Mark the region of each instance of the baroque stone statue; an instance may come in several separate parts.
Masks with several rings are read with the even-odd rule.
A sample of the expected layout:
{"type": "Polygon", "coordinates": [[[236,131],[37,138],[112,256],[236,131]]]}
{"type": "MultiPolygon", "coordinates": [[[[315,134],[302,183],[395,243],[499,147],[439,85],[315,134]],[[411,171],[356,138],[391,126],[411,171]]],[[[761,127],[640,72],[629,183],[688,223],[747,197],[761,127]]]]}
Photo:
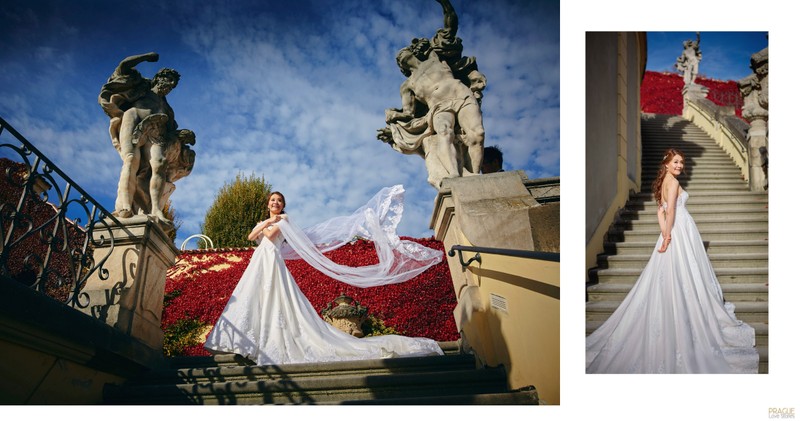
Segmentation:
{"type": "Polygon", "coordinates": [[[121,156],[122,164],[113,214],[120,218],[129,218],[137,214],[154,215],[160,222],[169,223],[162,211],[175,187],[174,182],[190,173],[194,165],[195,153],[189,146],[195,144],[195,135],[191,130],[179,129],[174,117],[174,112],[165,97],[177,86],[180,76],[176,70],[166,68],[159,70],[152,80],[144,77],[134,67],[143,61],[156,62],[159,58],[158,54],[152,52],[128,57],[122,60],[102,88],[97,101],[110,118],[109,133],[113,145],[121,156]]]}
{"type": "Polygon", "coordinates": [[[698,31],[696,34],[696,41],[690,40],[683,41],[683,47],[684,49],[682,55],[678,57],[675,66],[677,69],[683,73],[684,85],[693,85],[699,72],[699,63],[702,58],[702,54],[699,48],[700,40],[700,35],[698,31]]]}
{"type": "Polygon", "coordinates": [[[431,39],[415,38],[410,45],[401,49],[395,58],[401,71],[407,78],[400,86],[402,108],[385,109],[387,127],[378,130],[377,137],[399,152],[406,154],[417,154],[424,158],[430,184],[438,189],[444,178],[476,174],[480,172],[485,135],[480,104],[482,92],[486,85],[486,77],[478,70],[475,57],[462,57],[463,48],[461,39],[457,37],[458,21],[455,11],[448,0],[437,0],[443,7],[444,25],[431,39]]]}

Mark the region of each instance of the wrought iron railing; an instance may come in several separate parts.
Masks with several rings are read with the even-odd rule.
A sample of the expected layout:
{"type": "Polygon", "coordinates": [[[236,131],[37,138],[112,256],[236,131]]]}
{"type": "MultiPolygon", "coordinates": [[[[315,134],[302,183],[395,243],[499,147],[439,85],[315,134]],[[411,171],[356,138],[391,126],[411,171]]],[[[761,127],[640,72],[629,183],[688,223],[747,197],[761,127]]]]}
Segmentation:
{"type": "Polygon", "coordinates": [[[114,239],[111,228],[121,225],[117,219],[4,120],[0,117],[0,282],[21,282],[37,291],[76,309],[84,309],[91,305],[88,294],[81,292],[89,277],[96,276],[102,281],[108,280],[109,272],[104,266],[114,248],[114,239]],[[103,250],[101,257],[94,254],[98,248],[103,250]]]}
{"type": "Polygon", "coordinates": [[[463,268],[467,266],[474,261],[481,263],[482,259],[480,253],[503,255],[507,256],[555,262],[560,262],[560,253],[544,252],[540,252],[524,250],[507,249],[483,247],[478,247],[457,245],[453,245],[448,253],[449,257],[454,257],[456,252],[458,253],[460,262],[463,268]],[[477,253],[471,258],[465,262],[462,255],[462,251],[473,252],[477,253]]]}

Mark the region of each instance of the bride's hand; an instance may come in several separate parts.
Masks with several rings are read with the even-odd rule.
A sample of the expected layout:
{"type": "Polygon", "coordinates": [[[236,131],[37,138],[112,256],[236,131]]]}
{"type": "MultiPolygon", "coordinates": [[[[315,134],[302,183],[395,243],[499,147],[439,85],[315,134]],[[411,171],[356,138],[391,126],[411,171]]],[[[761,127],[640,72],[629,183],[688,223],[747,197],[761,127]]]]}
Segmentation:
{"type": "Polygon", "coordinates": [[[662,244],[658,251],[660,253],[664,253],[667,249],[670,242],[671,244],[671,239],[670,237],[666,237],[662,243],[662,244]]]}

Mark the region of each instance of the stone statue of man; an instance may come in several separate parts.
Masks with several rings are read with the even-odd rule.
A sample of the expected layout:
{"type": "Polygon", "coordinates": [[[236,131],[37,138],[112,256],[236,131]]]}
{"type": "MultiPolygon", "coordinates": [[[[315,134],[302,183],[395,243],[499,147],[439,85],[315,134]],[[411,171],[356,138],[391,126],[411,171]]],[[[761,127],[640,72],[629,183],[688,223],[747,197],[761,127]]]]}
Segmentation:
{"type": "Polygon", "coordinates": [[[466,172],[479,175],[483,156],[484,130],[480,105],[481,92],[486,84],[486,79],[477,69],[474,58],[461,58],[461,40],[455,36],[458,22],[454,11],[448,0],[437,0],[443,6],[445,27],[439,30],[432,39],[414,39],[410,45],[400,50],[396,58],[400,70],[407,78],[400,87],[402,107],[385,110],[387,127],[378,131],[378,138],[398,151],[407,154],[418,154],[424,158],[430,184],[439,189],[443,178],[464,176],[466,172]]]}
{"type": "Polygon", "coordinates": [[[194,133],[189,130],[178,130],[178,125],[174,118],[174,112],[165,97],[176,87],[180,78],[179,73],[172,69],[161,69],[151,80],[143,77],[134,67],[143,61],[154,62],[160,57],[155,52],[128,57],[122,60],[102,88],[97,101],[110,118],[109,135],[122,160],[122,164],[115,206],[114,215],[121,218],[129,218],[138,213],[151,214],[163,222],[169,222],[163,213],[163,209],[169,196],[174,190],[173,182],[191,172],[194,162],[194,152],[188,147],[196,142],[194,133]]]}
{"type": "Polygon", "coordinates": [[[696,34],[696,41],[689,40],[683,41],[683,53],[677,60],[675,66],[679,71],[683,72],[684,85],[690,85],[694,83],[699,72],[699,63],[702,58],[702,54],[699,48],[700,36],[699,31],[696,34]]]}

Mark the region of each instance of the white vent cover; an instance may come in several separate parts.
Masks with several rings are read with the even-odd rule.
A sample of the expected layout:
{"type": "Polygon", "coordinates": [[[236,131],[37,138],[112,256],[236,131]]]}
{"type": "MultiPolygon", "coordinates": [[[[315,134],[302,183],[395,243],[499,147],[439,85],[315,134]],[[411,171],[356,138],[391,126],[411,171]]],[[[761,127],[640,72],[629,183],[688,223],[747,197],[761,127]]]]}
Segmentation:
{"type": "Polygon", "coordinates": [[[492,308],[503,312],[508,314],[508,304],[506,298],[499,295],[493,294],[495,293],[490,293],[490,302],[492,308]]]}

